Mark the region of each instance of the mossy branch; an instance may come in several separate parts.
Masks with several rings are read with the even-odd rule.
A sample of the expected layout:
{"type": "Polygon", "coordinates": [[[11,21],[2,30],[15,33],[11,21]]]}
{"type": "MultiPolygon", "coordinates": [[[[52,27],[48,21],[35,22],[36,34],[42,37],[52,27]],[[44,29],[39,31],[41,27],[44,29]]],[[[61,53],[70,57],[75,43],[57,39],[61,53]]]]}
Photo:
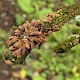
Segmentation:
{"type": "Polygon", "coordinates": [[[73,47],[80,43],[80,35],[75,35],[73,36],[72,36],[68,39],[64,41],[63,41],[59,44],[56,46],[55,46],[53,50],[55,51],[53,52],[59,53],[63,53],[68,51],[73,47]]]}
{"type": "MultiPolygon", "coordinates": [[[[46,41],[46,37],[50,35],[53,32],[59,31],[64,24],[65,23],[77,15],[80,15],[80,3],[77,3],[70,6],[67,6],[60,9],[54,14],[49,13],[47,16],[48,17],[42,20],[43,21],[37,20],[38,21],[33,20],[30,22],[28,22],[28,21],[23,24],[23,25],[18,27],[18,28],[14,30],[14,34],[8,39],[7,44],[9,46],[9,50],[7,52],[6,51],[4,55],[6,60],[7,59],[8,59],[15,63],[21,63],[30,52],[33,47],[34,49],[34,46],[42,43],[46,41]]],[[[79,37],[73,37],[67,41],[67,44],[72,43],[72,45],[71,44],[69,50],[72,46],[75,46],[74,43],[74,41],[79,37]]],[[[63,45],[61,46],[65,45],[65,43],[64,41],[61,45],[63,45]]],[[[66,52],[68,50],[68,49],[67,48],[66,52]]],[[[68,48],[70,46],[66,47],[68,48]]],[[[76,44],[78,44],[77,42],[76,44]]]]}

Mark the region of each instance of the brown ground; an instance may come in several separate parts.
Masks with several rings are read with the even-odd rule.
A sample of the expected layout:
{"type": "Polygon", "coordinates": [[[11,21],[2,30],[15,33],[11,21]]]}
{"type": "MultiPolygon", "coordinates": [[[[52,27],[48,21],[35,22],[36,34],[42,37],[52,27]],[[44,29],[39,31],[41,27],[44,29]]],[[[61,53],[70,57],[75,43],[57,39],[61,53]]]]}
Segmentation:
{"type": "Polygon", "coordinates": [[[11,66],[10,66],[6,64],[1,60],[0,63],[0,80],[9,80],[11,77],[11,66]]]}
{"type": "MultiPolygon", "coordinates": [[[[10,26],[11,28],[14,24],[15,26],[14,15],[20,11],[18,7],[16,6],[16,2],[15,1],[17,0],[0,0],[0,28],[5,29],[3,30],[9,31],[10,30],[10,26]]],[[[10,79],[12,76],[12,66],[5,63],[3,62],[5,61],[0,60],[0,80],[10,80],[10,79]]]]}
{"type": "Polygon", "coordinates": [[[14,15],[19,12],[19,8],[16,6],[16,2],[15,1],[17,0],[0,0],[0,28],[2,28],[7,31],[9,31],[10,27],[12,27],[14,24],[15,26],[14,15]]]}

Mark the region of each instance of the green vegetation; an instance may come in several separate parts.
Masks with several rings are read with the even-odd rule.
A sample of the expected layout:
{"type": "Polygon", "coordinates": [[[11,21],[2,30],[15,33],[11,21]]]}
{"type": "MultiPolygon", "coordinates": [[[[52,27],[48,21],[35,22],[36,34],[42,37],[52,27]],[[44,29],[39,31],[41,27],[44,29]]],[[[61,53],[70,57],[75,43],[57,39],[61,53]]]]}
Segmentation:
{"type": "Polygon", "coordinates": [[[9,36],[8,33],[1,29],[0,30],[0,57],[2,60],[2,55],[5,49],[6,51],[7,48],[5,41],[8,39],[9,36]]]}
{"type": "MultiPolygon", "coordinates": [[[[31,78],[32,76],[32,80],[54,80],[52,79],[57,80],[80,80],[80,50],[79,52],[80,48],[80,45],[78,45],[74,47],[71,49],[70,49],[71,47],[68,49],[69,51],[62,54],[56,53],[54,51],[53,47],[54,47],[61,42],[67,40],[70,35],[79,33],[80,35],[80,30],[79,26],[80,24],[78,16],[77,18],[71,20],[67,23],[64,26],[61,30],[55,33],[53,33],[46,39],[49,41],[41,45],[40,49],[34,48],[30,54],[26,57],[25,61],[25,65],[23,65],[21,66],[21,70],[20,72],[21,78],[24,78],[29,75],[31,78]],[[78,25],[78,26],[76,25],[77,23],[78,25]]],[[[56,1],[54,0],[42,0],[44,1],[40,0],[17,0],[17,3],[21,9],[23,11],[27,14],[29,19],[31,20],[32,19],[40,19],[44,18],[47,14],[48,13],[54,13],[57,8],[56,7],[60,5],[70,5],[74,3],[75,3],[76,0],[64,0],[61,2],[57,2],[57,6],[54,2],[56,1]]],[[[2,55],[3,51],[7,48],[5,44],[5,40],[7,40],[8,36],[8,34],[4,31],[0,29],[0,55],[2,55]]],[[[16,20],[16,24],[19,25],[23,23],[24,22],[24,18],[22,18],[21,14],[16,14],[15,18],[16,20]]],[[[63,43],[60,44],[63,45],[63,43]]]]}

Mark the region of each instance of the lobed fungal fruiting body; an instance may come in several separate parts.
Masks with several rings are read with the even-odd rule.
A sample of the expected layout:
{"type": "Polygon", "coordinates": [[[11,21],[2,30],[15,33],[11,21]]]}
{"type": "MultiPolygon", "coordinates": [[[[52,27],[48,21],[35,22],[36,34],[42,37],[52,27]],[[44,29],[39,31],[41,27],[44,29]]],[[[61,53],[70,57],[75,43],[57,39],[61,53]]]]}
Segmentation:
{"type": "MultiPolygon", "coordinates": [[[[47,18],[43,19],[42,22],[39,20],[33,20],[30,22],[26,21],[23,25],[18,27],[18,28],[14,30],[14,34],[8,39],[7,44],[9,47],[9,51],[11,51],[11,54],[9,55],[12,55],[14,59],[14,61],[15,63],[18,58],[19,60],[23,58],[25,59],[26,55],[30,53],[31,49],[36,45],[40,44],[46,41],[46,37],[48,36],[53,32],[59,31],[64,24],[65,23],[77,15],[80,15],[80,3],[75,3],[77,4],[74,4],[70,6],[62,7],[64,8],[60,9],[54,14],[49,13],[47,16],[47,18]]],[[[8,59],[13,60],[9,57],[8,55],[7,58],[8,59]]]]}

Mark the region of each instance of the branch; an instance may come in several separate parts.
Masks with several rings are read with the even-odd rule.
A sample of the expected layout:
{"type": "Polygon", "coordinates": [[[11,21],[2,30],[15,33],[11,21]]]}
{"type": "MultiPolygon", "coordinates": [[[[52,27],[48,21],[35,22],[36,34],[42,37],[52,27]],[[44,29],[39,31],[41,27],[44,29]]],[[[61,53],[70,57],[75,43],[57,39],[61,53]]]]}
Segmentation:
{"type": "Polygon", "coordinates": [[[46,37],[48,36],[53,32],[59,31],[64,24],[65,23],[77,15],[80,15],[80,3],[75,3],[77,4],[74,4],[70,6],[62,7],[64,8],[60,9],[54,14],[49,13],[47,16],[48,17],[42,20],[43,21],[38,20],[34,21],[36,20],[32,20],[31,22],[26,21],[23,25],[18,27],[18,28],[14,30],[14,34],[8,39],[7,44],[9,48],[9,49],[6,53],[5,51],[4,57],[5,55],[5,59],[8,59],[15,63],[21,63],[30,52],[32,48],[36,45],[40,44],[46,41],[46,37]]]}
{"type": "Polygon", "coordinates": [[[55,46],[53,50],[55,51],[53,52],[59,53],[63,53],[68,51],[73,47],[80,43],[80,35],[77,34],[77,35],[72,36],[68,39],[62,42],[56,46],[55,46]]]}

